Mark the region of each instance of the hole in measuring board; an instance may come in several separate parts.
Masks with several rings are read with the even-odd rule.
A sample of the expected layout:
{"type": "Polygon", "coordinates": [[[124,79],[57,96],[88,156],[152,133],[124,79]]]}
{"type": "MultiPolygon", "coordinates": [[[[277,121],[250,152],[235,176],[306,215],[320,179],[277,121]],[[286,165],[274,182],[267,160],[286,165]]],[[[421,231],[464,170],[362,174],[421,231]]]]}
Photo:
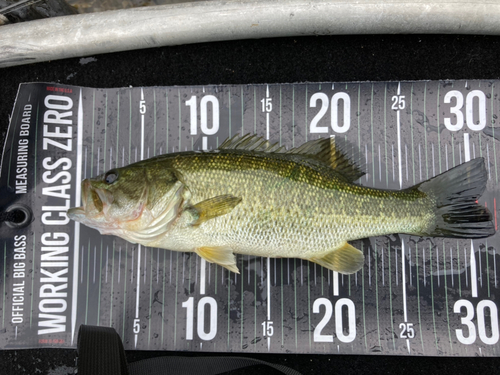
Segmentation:
{"type": "Polygon", "coordinates": [[[24,205],[18,204],[14,204],[6,209],[6,213],[10,214],[7,221],[4,222],[11,228],[22,228],[26,226],[33,221],[33,216],[32,212],[30,208],[24,205]]]}

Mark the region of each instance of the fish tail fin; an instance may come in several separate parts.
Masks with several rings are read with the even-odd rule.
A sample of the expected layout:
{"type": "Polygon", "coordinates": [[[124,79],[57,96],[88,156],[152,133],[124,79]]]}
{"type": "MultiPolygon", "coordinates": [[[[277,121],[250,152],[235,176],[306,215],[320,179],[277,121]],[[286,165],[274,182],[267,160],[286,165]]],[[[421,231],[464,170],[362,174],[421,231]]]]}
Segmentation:
{"type": "Polygon", "coordinates": [[[488,176],[483,157],[468,161],[412,188],[425,193],[435,202],[434,212],[435,216],[435,221],[428,229],[417,235],[458,238],[484,238],[495,234],[495,229],[489,209],[477,203],[478,198],[482,195],[486,187],[488,176]]]}

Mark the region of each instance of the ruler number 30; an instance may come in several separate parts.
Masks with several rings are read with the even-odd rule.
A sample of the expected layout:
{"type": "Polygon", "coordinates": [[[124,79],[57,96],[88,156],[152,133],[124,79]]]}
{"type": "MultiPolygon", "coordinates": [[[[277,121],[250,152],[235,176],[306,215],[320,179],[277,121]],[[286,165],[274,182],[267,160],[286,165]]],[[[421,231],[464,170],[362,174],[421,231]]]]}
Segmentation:
{"type": "MultiPolygon", "coordinates": [[[[500,336],[499,332],[498,313],[496,304],[490,300],[483,300],[478,303],[476,308],[477,314],[477,328],[481,341],[489,345],[493,345],[497,343],[500,336]],[[489,316],[490,320],[491,334],[488,338],[486,331],[486,322],[485,309],[489,309],[490,314],[489,316]]],[[[461,317],[461,324],[466,326],[469,334],[465,337],[463,329],[456,329],[456,335],[458,340],[463,344],[469,345],[474,343],[476,339],[476,327],[472,320],[474,317],[475,313],[473,304],[470,301],[462,299],[455,302],[454,307],[454,313],[460,314],[463,308],[465,307],[466,315],[461,317]]]]}
{"type": "MultiPolygon", "coordinates": [[[[480,131],[484,129],[486,125],[486,97],[483,91],[477,90],[472,90],[467,95],[465,101],[465,121],[469,129],[473,131],[480,131]],[[478,120],[474,122],[474,109],[476,109],[478,114],[478,120]],[[477,102],[477,107],[475,107],[477,102]]],[[[452,98],[455,105],[452,105],[449,110],[451,114],[455,115],[455,123],[452,125],[451,118],[447,117],[444,118],[444,123],[446,128],[451,131],[456,131],[461,130],[464,124],[464,115],[462,111],[464,104],[464,98],[462,92],[455,90],[450,90],[444,97],[444,103],[448,104],[452,104],[452,98]]]]}

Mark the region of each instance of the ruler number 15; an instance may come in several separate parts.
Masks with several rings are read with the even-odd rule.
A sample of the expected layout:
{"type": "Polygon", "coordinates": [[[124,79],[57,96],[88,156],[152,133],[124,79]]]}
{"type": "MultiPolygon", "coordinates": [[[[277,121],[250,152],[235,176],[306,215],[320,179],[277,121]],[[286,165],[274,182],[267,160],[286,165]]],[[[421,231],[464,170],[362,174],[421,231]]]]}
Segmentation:
{"type": "Polygon", "coordinates": [[[264,321],[263,323],[262,321],[263,334],[264,336],[269,337],[273,336],[274,332],[273,323],[273,321],[264,321]]]}

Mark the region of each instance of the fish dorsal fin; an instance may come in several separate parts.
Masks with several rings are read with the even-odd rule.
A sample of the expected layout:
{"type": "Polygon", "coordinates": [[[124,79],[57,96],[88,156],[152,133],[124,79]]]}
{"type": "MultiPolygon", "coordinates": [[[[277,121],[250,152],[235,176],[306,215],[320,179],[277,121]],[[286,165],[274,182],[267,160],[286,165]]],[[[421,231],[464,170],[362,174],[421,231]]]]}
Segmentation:
{"type": "Polygon", "coordinates": [[[220,145],[219,148],[221,150],[240,150],[260,152],[275,153],[282,153],[286,152],[285,147],[279,145],[277,142],[272,144],[267,140],[262,137],[255,135],[248,134],[241,136],[238,134],[230,138],[229,138],[220,145]]]}
{"type": "Polygon", "coordinates": [[[318,161],[330,167],[345,178],[349,183],[355,181],[365,174],[361,156],[356,147],[348,142],[337,137],[323,138],[307,142],[300,146],[289,150],[279,146],[278,143],[271,143],[260,136],[247,134],[242,137],[238,134],[228,139],[218,148],[221,150],[239,150],[259,152],[289,154],[298,155],[318,161]]]}
{"type": "Polygon", "coordinates": [[[337,137],[330,137],[309,141],[296,148],[286,151],[290,154],[299,154],[322,162],[329,166],[349,181],[351,182],[355,181],[365,174],[364,167],[360,153],[354,145],[337,137]]]}

